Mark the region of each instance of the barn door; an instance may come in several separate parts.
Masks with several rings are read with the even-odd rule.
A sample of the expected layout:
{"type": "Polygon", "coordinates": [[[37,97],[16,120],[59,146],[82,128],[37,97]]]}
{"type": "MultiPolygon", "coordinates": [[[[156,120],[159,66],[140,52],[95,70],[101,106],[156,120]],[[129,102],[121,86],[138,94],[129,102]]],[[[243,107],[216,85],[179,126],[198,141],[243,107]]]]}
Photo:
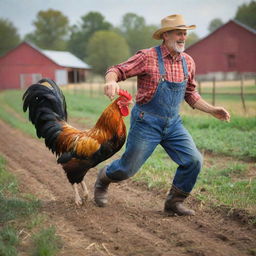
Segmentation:
{"type": "Polygon", "coordinates": [[[68,84],[68,75],[66,70],[55,70],[55,80],[58,85],[63,85],[68,84]]]}

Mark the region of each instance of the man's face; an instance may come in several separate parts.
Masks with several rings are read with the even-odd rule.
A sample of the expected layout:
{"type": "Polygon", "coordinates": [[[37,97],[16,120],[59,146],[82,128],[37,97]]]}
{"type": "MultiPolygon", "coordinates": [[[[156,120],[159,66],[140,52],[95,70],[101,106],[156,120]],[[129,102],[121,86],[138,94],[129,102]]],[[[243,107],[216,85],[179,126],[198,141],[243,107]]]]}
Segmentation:
{"type": "Polygon", "coordinates": [[[180,53],[184,51],[185,49],[185,41],[187,37],[187,31],[185,30],[174,30],[172,31],[168,31],[163,34],[163,37],[165,41],[165,43],[170,50],[174,50],[176,52],[180,53]]]}

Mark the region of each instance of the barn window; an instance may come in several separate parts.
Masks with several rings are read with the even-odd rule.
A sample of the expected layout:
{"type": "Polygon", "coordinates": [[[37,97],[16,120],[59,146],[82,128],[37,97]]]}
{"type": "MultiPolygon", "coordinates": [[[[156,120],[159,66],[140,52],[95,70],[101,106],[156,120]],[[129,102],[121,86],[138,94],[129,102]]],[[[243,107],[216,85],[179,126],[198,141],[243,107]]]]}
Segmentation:
{"type": "Polygon", "coordinates": [[[228,54],[227,57],[228,68],[235,68],[236,66],[236,58],[235,54],[228,54]]]}

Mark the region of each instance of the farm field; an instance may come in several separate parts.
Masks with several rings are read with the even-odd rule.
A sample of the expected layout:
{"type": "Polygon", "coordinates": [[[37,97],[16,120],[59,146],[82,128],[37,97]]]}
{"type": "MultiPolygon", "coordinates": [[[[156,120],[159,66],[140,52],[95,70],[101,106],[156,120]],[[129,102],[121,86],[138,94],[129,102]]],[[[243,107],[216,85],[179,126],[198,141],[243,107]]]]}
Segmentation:
{"type": "MultiPolygon", "coordinates": [[[[0,93],[0,155],[5,161],[7,171],[17,179],[18,193],[27,194],[40,200],[39,213],[45,216],[43,223],[46,227],[54,227],[57,237],[61,240],[55,253],[45,255],[74,255],[151,256],[176,256],[189,255],[193,256],[230,255],[256,255],[256,148],[255,140],[256,134],[256,109],[255,86],[248,84],[246,88],[246,112],[244,112],[239,96],[222,94],[216,97],[216,104],[225,106],[232,114],[231,123],[224,123],[192,109],[184,104],[181,113],[185,127],[189,130],[205,159],[204,166],[197,183],[187,204],[196,210],[197,215],[193,217],[183,217],[169,216],[162,212],[164,200],[171,183],[176,167],[168,158],[162,148],[158,147],[139,173],[129,180],[119,184],[112,184],[109,193],[110,199],[109,206],[103,209],[96,207],[93,201],[93,187],[97,172],[96,168],[91,170],[85,178],[90,192],[89,200],[80,208],[74,205],[72,189],[61,167],[56,164],[55,158],[44,145],[43,141],[36,138],[34,128],[27,120],[27,116],[22,113],[21,91],[6,91],[0,93]]],[[[73,88],[72,85],[64,89],[68,107],[69,122],[77,128],[84,129],[92,126],[110,101],[99,93],[100,87],[91,89],[73,88]]],[[[21,224],[18,218],[14,223],[10,221],[9,225],[21,233],[20,242],[15,246],[21,255],[30,255],[33,244],[29,242],[37,231],[21,224]]],[[[232,90],[239,93],[239,85],[228,85],[232,90]]],[[[205,94],[205,99],[211,102],[211,94],[205,94]]],[[[6,223],[0,222],[0,227],[6,228],[6,223]]],[[[129,128],[129,117],[125,120],[129,128]]],[[[8,198],[9,193],[3,195],[8,198]]],[[[128,84],[127,89],[132,91],[128,84]]]]}

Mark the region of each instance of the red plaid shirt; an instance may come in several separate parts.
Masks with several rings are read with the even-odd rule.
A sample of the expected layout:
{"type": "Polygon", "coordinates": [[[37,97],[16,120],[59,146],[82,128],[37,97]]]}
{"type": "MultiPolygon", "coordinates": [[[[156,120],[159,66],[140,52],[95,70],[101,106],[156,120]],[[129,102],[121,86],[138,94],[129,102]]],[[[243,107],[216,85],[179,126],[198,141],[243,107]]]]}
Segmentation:
{"type": "MultiPolygon", "coordinates": [[[[115,72],[118,77],[118,81],[126,80],[128,78],[135,76],[137,76],[137,89],[136,102],[142,104],[147,103],[151,99],[155,92],[158,85],[160,79],[160,75],[158,67],[158,59],[157,54],[155,48],[149,48],[138,52],[133,56],[127,60],[127,61],[112,67],[106,71],[108,72],[115,72]]],[[[185,94],[185,99],[188,104],[193,107],[196,101],[197,101],[201,98],[196,90],[195,73],[195,64],[192,58],[186,53],[182,53],[174,58],[170,53],[167,47],[162,43],[161,48],[162,54],[166,71],[166,80],[173,82],[180,82],[184,81],[184,74],[182,65],[181,56],[184,56],[187,64],[189,76],[185,94]]]]}

